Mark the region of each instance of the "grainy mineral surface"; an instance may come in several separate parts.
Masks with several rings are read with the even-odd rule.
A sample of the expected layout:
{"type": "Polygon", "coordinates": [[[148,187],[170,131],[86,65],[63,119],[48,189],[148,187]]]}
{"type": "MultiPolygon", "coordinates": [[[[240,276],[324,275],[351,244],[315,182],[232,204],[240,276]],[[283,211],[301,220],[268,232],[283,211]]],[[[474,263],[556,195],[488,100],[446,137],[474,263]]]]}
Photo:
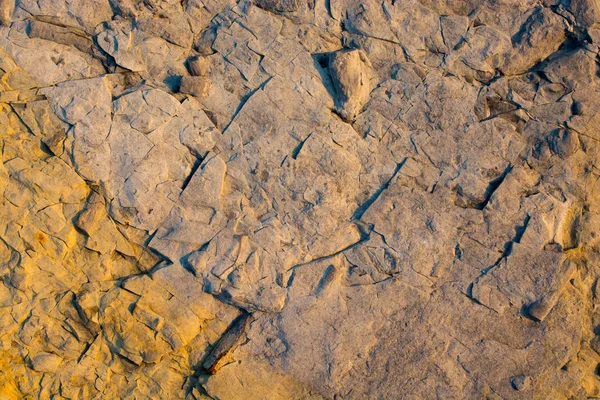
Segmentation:
{"type": "Polygon", "coordinates": [[[298,399],[582,399],[600,396],[600,80],[599,76],[600,0],[0,0],[0,399],[298,399]]]}

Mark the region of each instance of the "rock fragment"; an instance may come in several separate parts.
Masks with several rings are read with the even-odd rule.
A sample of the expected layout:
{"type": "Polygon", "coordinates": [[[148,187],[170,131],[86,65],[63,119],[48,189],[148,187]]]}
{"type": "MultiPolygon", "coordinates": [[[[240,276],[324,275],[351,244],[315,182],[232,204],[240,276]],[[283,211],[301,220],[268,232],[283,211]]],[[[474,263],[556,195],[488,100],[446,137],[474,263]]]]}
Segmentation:
{"type": "Polygon", "coordinates": [[[567,158],[573,155],[580,147],[580,143],[578,135],[575,131],[562,129],[556,129],[551,135],[548,139],[551,151],[555,154],[562,158],[567,158]]]}
{"type": "Polygon", "coordinates": [[[209,73],[210,69],[210,60],[208,57],[196,56],[187,60],[187,66],[189,71],[192,76],[205,76],[209,73]]]}
{"type": "Polygon", "coordinates": [[[513,50],[511,56],[507,58],[502,70],[507,75],[514,75],[523,73],[535,64],[543,60],[556,51],[566,38],[566,28],[564,20],[550,10],[540,6],[535,9],[519,30],[512,38],[513,50]]]}
{"type": "Polygon", "coordinates": [[[531,383],[531,378],[528,376],[520,375],[511,378],[511,384],[514,390],[519,391],[520,391],[528,389],[531,383]]]}
{"type": "Polygon", "coordinates": [[[332,79],[336,96],[336,109],[339,115],[346,121],[352,121],[361,111],[363,107],[368,100],[371,89],[371,69],[370,64],[364,52],[357,50],[341,50],[330,55],[329,64],[329,69],[332,79]]]}
{"type": "Polygon", "coordinates": [[[205,97],[209,95],[212,87],[212,84],[211,80],[203,76],[182,76],[181,83],[179,91],[180,93],[189,94],[193,96],[201,98],[205,97]]]}
{"type": "Polygon", "coordinates": [[[91,37],[83,30],[75,27],[65,27],[45,21],[44,18],[30,19],[28,34],[31,37],[36,37],[47,40],[66,45],[70,45],[84,52],[91,52],[93,45],[91,37]]]}
{"type": "Polygon", "coordinates": [[[5,26],[10,25],[15,7],[15,0],[0,0],[0,24],[5,26]]]}
{"type": "Polygon", "coordinates": [[[245,334],[253,318],[250,314],[244,314],[234,321],[228,330],[220,339],[206,359],[203,364],[204,369],[210,374],[216,374],[223,366],[232,361],[231,358],[232,354],[238,346],[242,343],[245,338],[245,334]]]}
{"type": "Polygon", "coordinates": [[[41,352],[37,354],[31,361],[33,369],[36,371],[50,373],[55,373],[59,367],[62,360],[62,358],[54,354],[41,352]]]}
{"type": "Polygon", "coordinates": [[[297,11],[300,7],[302,0],[255,0],[255,4],[259,7],[269,11],[283,13],[292,12],[297,11]]]}

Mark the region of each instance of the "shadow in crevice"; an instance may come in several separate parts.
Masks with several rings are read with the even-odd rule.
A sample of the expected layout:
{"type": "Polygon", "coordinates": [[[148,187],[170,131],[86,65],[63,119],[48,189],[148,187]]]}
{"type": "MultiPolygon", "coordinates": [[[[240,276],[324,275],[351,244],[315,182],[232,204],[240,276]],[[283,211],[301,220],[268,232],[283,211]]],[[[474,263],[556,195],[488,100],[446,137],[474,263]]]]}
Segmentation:
{"type": "Polygon", "coordinates": [[[311,55],[313,59],[315,68],[319,74],[321,78],[322,82],[328,93],[334,101],[335,106],[338,107],[337,93],[333,84],[333,81],[330,73],[329,66],[330,59],[333,52],[325,52],[323,53],[315,53],[311,55]]]}
{"type": "Polygon", "coordinates": [[[401,162],[397,164],[393,172],[387,181],[380,186],[367,200],[358,206],[352,215],[351,220],[353,221],[360,220],[369,207],[376,201],[379,197],[390,185],[408,158],[404,158],[401,162]]]}
{"type": "Polygon", "coordinates": [[[509,173],[511,172],[512,168],[512,164],[509,164],[505,169],[500,176],[490,181],[488,185],[484,194],[484,200],[474,206],[475,209],[482,210],[485,208],[491,199],[492,196],[501,185],[504,181],[509,173]]]}
{"type": "Polygon", "coordinates": [[[175,93],[179,92],[181,85],[182,76],[178,75],[173,75],[164,79],[163,82],[169,89],[171,92],[175,93]]]}

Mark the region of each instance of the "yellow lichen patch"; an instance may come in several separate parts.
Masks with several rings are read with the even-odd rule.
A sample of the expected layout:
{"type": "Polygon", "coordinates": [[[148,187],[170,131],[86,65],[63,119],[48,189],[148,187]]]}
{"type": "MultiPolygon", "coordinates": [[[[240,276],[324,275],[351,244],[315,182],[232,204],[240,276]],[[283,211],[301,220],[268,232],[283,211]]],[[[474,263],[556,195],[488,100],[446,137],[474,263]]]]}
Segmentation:
{"type": "Polygon", "coordinates": [[[34,234],[34,236],[37,242],[43,245],[44,244],[48,241],[48,238],[43,232],[39,231],[34,234]]]}

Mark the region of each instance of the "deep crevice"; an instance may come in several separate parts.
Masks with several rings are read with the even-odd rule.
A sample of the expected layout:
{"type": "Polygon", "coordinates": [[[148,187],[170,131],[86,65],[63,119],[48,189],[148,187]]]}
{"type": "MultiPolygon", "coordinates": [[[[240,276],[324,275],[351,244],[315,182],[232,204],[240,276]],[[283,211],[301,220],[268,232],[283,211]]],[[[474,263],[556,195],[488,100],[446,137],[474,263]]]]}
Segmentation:
{"type": "Polygon", "coordinates": [[[401,162],[397,164],[394,171],[392,175],[382,186],[374,192],[372,196],[368,199],[355,210],[350,220],[360,220],[364,214],[368,209],[379,197],[383,191],[387,189],[394,178],[395,178],[407,159],[408,158],[404,158],[401,162]]]}
{"type": "Polygon", "coordinates": [[[510,163],[500,176],[489,182],[488,186],[484,194],[484,201],[480,202],[473,207],[479,210],[483,210],[486,207],[495,191],[499,188],[506,178],[512,169],[512,165],[510,163]]]}

